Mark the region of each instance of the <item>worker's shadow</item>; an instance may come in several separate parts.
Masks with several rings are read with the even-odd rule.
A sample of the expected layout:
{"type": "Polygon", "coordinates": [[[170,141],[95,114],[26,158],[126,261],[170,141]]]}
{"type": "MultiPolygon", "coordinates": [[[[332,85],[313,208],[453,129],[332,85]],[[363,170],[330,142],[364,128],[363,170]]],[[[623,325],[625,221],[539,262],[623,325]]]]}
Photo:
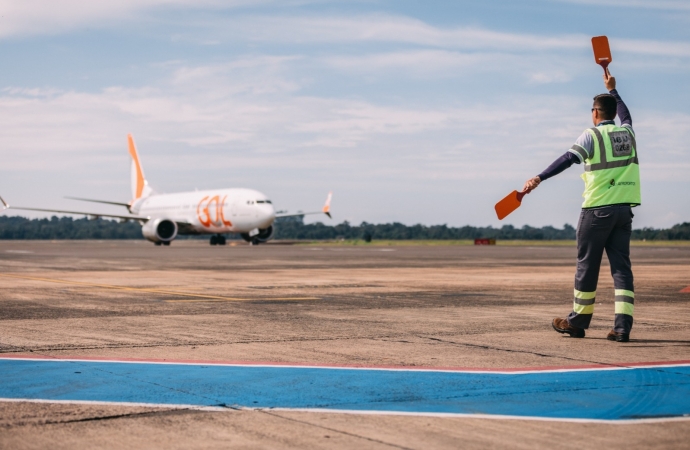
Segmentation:
{"type": "MultiPolygon", "coordinates": [[[[621,345],[632,346],[636,344],[670,344],[673,346],[690,346],[690,340],[681,340],[659,339],[637,339],[631,338],[629,342],[624,343],[620,343],[621,345]]],[[[589,339],[604,340],[608,340],[602,337],[600,338],[591,338],[589,339]]]]}
{"type": "MultiPolygon", "coordinates": [[[[656,344],[656,346],[667,344],[670,346],[690,346],[690,340],[681,340],[659,339],[631,339],[627,344],[636,345],[634,344],[656,344]]],[[[648,345],[653,346],[655,345],[648,345]]]]}

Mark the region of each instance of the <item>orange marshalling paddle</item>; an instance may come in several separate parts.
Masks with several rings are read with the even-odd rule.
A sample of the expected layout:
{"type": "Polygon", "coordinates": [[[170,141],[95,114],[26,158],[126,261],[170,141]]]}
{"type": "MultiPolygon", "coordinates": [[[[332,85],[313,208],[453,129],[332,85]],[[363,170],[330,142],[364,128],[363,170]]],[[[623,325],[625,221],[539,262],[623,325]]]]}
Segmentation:
{"type": "Polygon", "coordinates": [[[528,193],[523,191],[519,192],[515,190],[509,194],[495,205],[495,209],[499,220],[503,220],[507,216],[519,207],[520,207],[522,198],[528,193]]]}
{"type": "Polygon", "coordinates": [[[594,54],[595,62],[603,67],[605,74],[609,64],[612,62],[612,58],[608,40],[606,36],[592,37],[592,45],[594,54]]]}

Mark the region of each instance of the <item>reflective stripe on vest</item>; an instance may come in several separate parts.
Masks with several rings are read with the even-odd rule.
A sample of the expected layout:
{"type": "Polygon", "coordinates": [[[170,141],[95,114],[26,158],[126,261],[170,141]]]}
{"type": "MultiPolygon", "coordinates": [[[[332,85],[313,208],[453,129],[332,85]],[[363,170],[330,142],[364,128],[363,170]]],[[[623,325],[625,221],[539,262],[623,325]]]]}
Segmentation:
{"type": "MultiPolygon", "coordinates": [[[[601,152],[601,149],[606,149],[604,138],[601,132],[596,127],[590,129],[596,137],[598,146],[600,153],[600,162],[593,164],[587,164],[584,171],[589,172],[598,170],[615,168],[627,166],[631,164],[639,164],[636,151],[636,143],[634,135],[629,132],[632,149],[632,155],[630,158],[622,160],[608,161],[606,151],[601,152]]],[[[620,127],[622,129],[627,131],[627,129],[620,127]]],[[[595,156],[596,154],[596,147],[595,149],[595,156]]]]}
{"type": "Polygon", "coordinates": [[[594,150],[591,158],[585,158],[585,171],[582,175],[585,185],[583,208],[587,208],[618,204],[628,204],[632,206],[641,204],[639,166],[635,136],[629,128],[609,124],[589,129],[594,139],[594,150]]]}

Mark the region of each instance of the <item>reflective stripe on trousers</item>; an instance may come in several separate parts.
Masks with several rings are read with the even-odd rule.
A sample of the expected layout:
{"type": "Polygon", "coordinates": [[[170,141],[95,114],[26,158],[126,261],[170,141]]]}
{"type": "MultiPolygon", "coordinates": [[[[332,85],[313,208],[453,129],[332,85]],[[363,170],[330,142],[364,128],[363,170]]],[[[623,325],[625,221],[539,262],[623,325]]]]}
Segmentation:
{"type": "Polygon", "coordinates": [[[630,290],[616,289],[615,292],[615,315],[614,330],[620,332],[629,333],[633,323],[634,303],[634,292],[630,290]]]}
{"type": "Polygon", "coordinates": [[[574,291],[574,300],[573,311],[578,314],[592,315],[594,311],[594,305],[596,296],[596,292],[583,292],[576,289],[574,291]]]}
{"type": "MultiPolygon", "coordinates": [[[[629,333],[632,326],[632,318],[634,314],[634,292],[630,290],[619,289],[615,289],[615,316],[614,329],[625,331],[618,331],[629,333]]],[[[594,311],[594,306],[596,298],[596,291],[592,292],[585,292],[574,289],[574,298],[572,319],[573,325],[586,323],[588,326],[594,311]]]]}
{"type": "Polygon", "coordinates": [[[634,308],[634,292],[629,290],[615,289],[615,314],[624,314],[628,315],[633,316],[634,308]]]}

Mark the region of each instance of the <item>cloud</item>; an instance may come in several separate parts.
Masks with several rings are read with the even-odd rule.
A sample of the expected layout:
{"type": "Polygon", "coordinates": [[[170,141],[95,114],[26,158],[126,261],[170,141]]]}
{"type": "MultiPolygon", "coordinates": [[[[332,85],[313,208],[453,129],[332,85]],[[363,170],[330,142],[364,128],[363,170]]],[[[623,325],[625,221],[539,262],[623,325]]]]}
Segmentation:
{"type": "Polygon", "coordinates": [[[170,8],[228,8],[265,3],[260,0],[103,0],[92,1],[71,0],[0,0],[0,37],[51,34],[68,31],[78,28],[89,27],[98,27],[107,23],[111,24],[136,18],[141,13],[165,7],[170,8]]]}
{"type": "MultiPolygon", "coordinates": [[[[516,54],[543,52],[581,51],[589,48],[589,36],[574,33],[553,35],[504,32],[473,26],[439,27],[405,16],[372,13],[360,15],[339,16],[307,15],[296,16],[251,14],[185,16],[183,21],[176,23],[176,31],[172,36],[172,40],[186,40],[202,45],[217,45],[228,40],[236,41],[304,45],[321,45],[339,43],[363,43],[400,44],[441,49],[493,52],[516,54]]],[[[61,33],[80,28],[127,25],[132,21],[157,21],[158,12],[174,9],[194,11],[218,11],[249,6],[255,7],[274,2],[271,0],[133,0],[85,2],[78,0],[28,0],[20,2],[0,0],[0,37],[61,33]]],[[[690,57],[690,43],[679,41],[638,40],[610,36],[613,50],[637,54],[686,58],[690,57]]],[[[666,1],[663,6],[682,8],[685,2],[666,1]]],[[[482,56],[464,55],[468,59],[482,56]]],[[[586,3],[590,0],[569,0],[586,3]]],[[[175,19],[169,18],[170,23],[175,23],[175,19]]],[[[401,52],[398,57],[406,56],[401,52]]]]}
{"type": "Polygon", "coordinates": [[[432,26],[420,20],[402,16],[379,14],[369,14],[356,16],[283,16],[247,15],[237,18],[223,18],[190,23],[196,30],[203,28],[211,31],[214,35],[257,42],[274,42],[300,44],[322,44],[344,42],[362,42],[400,43],[444,48],[469,49],[498,49],[506,51],[562,49],[567,48],[574,49],[586,47],[589,41],[582,40],[580,35],[541,36],[529,34],[500,32],[477,27],[457,27],[447,28],[432,26]]]}
{"type": "MultiPolygon", "coordinates": [[[[0,118],[5,128],[1,137],[3,192],[12,203],[67,208],[76,206],[52,197],[87,192],[93,197],[121,199],[128,193],[125,133],[134,132],[147,173],[154,187],[163,192],[241,185],[263,189],[285,208],[304,208],[305,203],[297,201],[315,193],[317,205],[323,190],[336,189],[342,214],[355,220],[388,220],[446,222],[457,225],[488,223],[492,209],[481,209],[482,202],[489,204],[506,189],[516,187],[527,174],[537,173],[568,148],[587,124],[589,100],[566,95],[512,95],[488,102],[476,101],[459,106],[399,103],[306,94],[289,67],[304,61],[299,57],[244,56],[222,64],[191,65],[178,62],[168,63],[166,77],[140,87],[112,86],[97,92],[13,87],[0,91],[0,118]],[[456,197],[474,211],[471,218],[445,210],[439,199],[456,197]],[[414,205],[414,213],[386,210],[384,205],[403,200],[414,205]]],[[[686,182],[690,159],[683,146],[690,139],[689,114],[665,114],[662,122],[654,111],[633,111],[646,187],[653,183],[686,182]]],[[[558,183],[576,183],[581,167],[576,167],[559,177],[558,183]]],[[[577,193],[573,194],[573,207],[577,209],[577,193]]]]}
{"type": "Polygon", "coordinates": [[[651,1],[647,0],[550,0],[560,3],[565,3],[600,6],[611,6],[621,8],[628,8],[649,9],[665,11],[690,11],[690,4],[685,0],[655,0],[651,1]]]}
{"type": "Polygon", "coordinates": [[[652,40],[618,39],[611,43],[612,51],[619,51],[643,55],[648,55],[683,58],[690,58],[690,43],[686,42],[668,42],[652,40]]]}
{"type": "MultiPolygon", "coordinates": [[[[94,93],[72,90],[7,88],[0,95],[0,118],[6,130],[0,140],[3,151],[3,170],[42,170],[69,169],[77,159],[98,165],[103,155],[114,158],[123,153],[125,133],[133,132],[140,143],[150,147],[143,153],[178,171],[197,171],[207,167],[205,160],[192,157],[199,150],[213,157],[215,169],[261,166],[275,168],[296,167],[353,169],[365,174],[384,166],[396,173],[420,180],[427,176],[443,179],[473,179],[489,172],[505,177],[538,170],[567,148],[586,125],[586,100],[564,95],[516,95],[486,102],[478,100],[459,106],[377,102],[373,100],[307,95],[287,70],[299,57],[241,57],[226,64],[192,66],[180,64],[170,65],[167,78],[142,87],[113,86],[94,93]],[[359,167],[365,159],[373,164],[364,168],[359,167]]],[[[690,136],[684,125],[690,120],[688,114],[665,114],[662,122],[656,121],[654,112],[636,113],[636,126],[643,155],[650,154],[646,173],[682,178],[690,157],[679,151],[690,136]],[[669,173],[669,164],[677,168],[669,173]]]]}
{"type": "MultiPolygon", "coordinates": [[[[403,44],[443,49],[482,50],[516,53],[551,51],[579,51],[590,48],[590,36],[582,34],[569,34],[547,35],[528,33],[515,33],[498,31],[475,26],[441,27],[431,25],[420,20],[402,16],[378,14],[355,16],[284,16],[244,15],[240,17],[212,19],[190,24],[190,34],[205,31],[215,38],[269,43],[321,45],[337,43],[372,43],[403,44]]],[[[637,40],[610,36],[613,48],[630,53],[649,54],[676,57],[690,57],[690,44],[680,41],[637,40]]]]}
{"type": "Polygon", "coordinates": [[[342,55],[325,57],[324,62],[332,67],[340,70],[370,72],[375,72],[383,70],[396,70],[405,69],[407,74],[425,74],[435,76],[445,73],[454,72],[461,69],[484,67],[487,71],[495,70],[495,62],[503,56],[489,53],[465,53],[443,50],[407,50],[400,51],[363,54],[354,56],[342,55]]]}
{"type": "Polygon", "coordinates": [[[375,73],[388,71],[399,76],[430,78],[437,79],[446,77],[461,78],[485,74],[505,74],[537,84],[560,83],[571,81],[574,75],[583,71],[579,60],[563,56],[555,56],[546,60],[542,54],[528,55],[519,55],[492,51],[478,52],[424,49],[362,54],[355,56],[346,55],[330,56],[323,58],[324,63],[337,70],[360,73],[375,73]]]}

